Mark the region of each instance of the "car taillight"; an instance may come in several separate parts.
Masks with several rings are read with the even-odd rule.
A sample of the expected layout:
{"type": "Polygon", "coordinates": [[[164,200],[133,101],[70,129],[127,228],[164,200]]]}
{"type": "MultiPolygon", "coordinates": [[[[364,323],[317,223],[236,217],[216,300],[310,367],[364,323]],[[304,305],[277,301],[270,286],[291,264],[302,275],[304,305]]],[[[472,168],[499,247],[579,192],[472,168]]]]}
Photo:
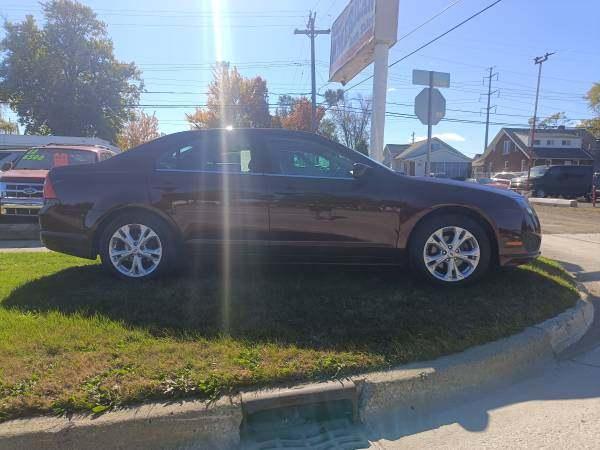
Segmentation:
{"type": "Polygon", "coordinates": [[[44,200],[57,199],[57,196],[51,181],[49,177],[46,177],[44,182],[43,189],[43,196],[44,200]]]}

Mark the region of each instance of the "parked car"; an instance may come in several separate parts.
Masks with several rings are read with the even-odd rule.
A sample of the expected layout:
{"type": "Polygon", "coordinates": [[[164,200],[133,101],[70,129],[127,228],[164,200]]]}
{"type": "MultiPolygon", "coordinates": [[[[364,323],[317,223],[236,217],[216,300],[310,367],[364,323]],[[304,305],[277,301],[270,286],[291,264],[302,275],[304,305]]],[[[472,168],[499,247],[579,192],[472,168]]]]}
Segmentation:
{"type": "Polygon", "coordinates": [[[523,177],[515,178],[511,180],[511,189],[519,191],[531,191],[534,197],[561,196],[568,198],[574,198],[582,196],[588,197],[591,195],[592,185],[593,170],[592,166],[583,166],[562,165],[558,166],[538,166],[531,168],[529,181],[526,173],[523,177]]]}
{"type": "Polygon", "coordinates": [[[495,180],[510,180],[517,177],[523,176],[527,174],[527,172],[499,172],[495,174],[493,174],[491,178],[495,180]]]}
{"type": "Polygon", "coordinates": [[[353,150],[314,134],[277,129],[187,131],[162,137],[99,163],[77,167],[57,167],[51,170],[44,186],[45,205],[40,212],[41,238],[49,249],[86,258],[100,257],[105,268],[121,278],[147,279],[172,271],[187,259],[188,251],[206,258],[210,255],[262,255],[275,262],[296,263],[399,264],[408,261],[414,270],[433,282],[448,286],[473,282],[495,265],[519,265],[538,257],[541,240],[539,220],[525,198],[515,193],[451,180],[403,176],[353,150]]]}
{"type": "Polygon", "coordinates": [[[510,181],[506,180],[489,178],[471,178],[466,180],[468,182],[481,184],[496,188],[503,189],[510,189],[510,181]]]}
{"type": "Polygon", "coordinates": [[[93,163],[107,159],[113,156],[115,152],[105,147],[84,145],[63,145],[51,144],[46,146],[36,147],[23,152],[15,161],[4,162],[1,167],[3,171],[0,175],[0,216],[36,216],[43,203],[43,184],[48,171],[54,167],[61,166],[69,166],[93,163]]]}

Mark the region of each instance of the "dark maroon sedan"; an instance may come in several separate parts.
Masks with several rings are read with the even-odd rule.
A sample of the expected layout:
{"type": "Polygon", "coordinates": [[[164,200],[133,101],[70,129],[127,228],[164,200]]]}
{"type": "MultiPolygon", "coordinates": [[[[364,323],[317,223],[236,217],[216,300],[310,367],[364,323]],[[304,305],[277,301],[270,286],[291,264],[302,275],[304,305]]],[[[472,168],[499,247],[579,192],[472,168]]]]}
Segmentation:
{"type": "Polygon", "coordinates": [[[274,261],[289,263],[398,264],[408,261],[415,271],[434,282],[445,284],[463,284],[480,278],[491,266],[523,264],[538,256],[541,240],[539,220],[525,198],[512,192],[455,181],[402,176],[359,153],[313,134],[277,129],[187,131],[163,137],[95,165],[60,167],[51,170],[44,187],[45,205],[40,214],[41,237],[47,248],[87,258],[101,257],[104,267],[122,278],[152,278],[179,267],[190,252],[203,255],[254,255],[274,261]]]}

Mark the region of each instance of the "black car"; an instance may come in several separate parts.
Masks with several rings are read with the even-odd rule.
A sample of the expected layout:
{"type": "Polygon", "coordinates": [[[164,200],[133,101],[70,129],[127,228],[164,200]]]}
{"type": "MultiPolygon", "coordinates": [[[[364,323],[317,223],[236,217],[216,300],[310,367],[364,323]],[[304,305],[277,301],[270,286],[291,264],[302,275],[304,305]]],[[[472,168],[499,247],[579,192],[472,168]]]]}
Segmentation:
{"type": "Polygon", "coordinates": [[[45,205],[40,212],[41,238],[49,249],[88,258],[100,256],[105,267],[121,278],[149,278],[172,270],[187,259],[187,251],[200,255],[253,255],[284,263],[400,264],[407,260],[413,269],[435,283],[462,284],[476,280],[494,265],[518,265],[538,257],[541,239],[540,224],[528,201],[516,193],[450,180],[402,176],[362,154],[314,134],[278,129],[188,131],[166,136],[96,164],[51,169],[44,187],[45,205]]]}
{"type": "Polygon", "coordinates": [[[529,185],[527,176],[518,177],[511,180],[511,189],[522,191],[531,191],[534,197],[561,196],[566,198],[589,197],[591,194],[592,186],[593,170],[592,166],[555,165],[557,166],[538,166],[531,168],[529,180],[529,185]]]}

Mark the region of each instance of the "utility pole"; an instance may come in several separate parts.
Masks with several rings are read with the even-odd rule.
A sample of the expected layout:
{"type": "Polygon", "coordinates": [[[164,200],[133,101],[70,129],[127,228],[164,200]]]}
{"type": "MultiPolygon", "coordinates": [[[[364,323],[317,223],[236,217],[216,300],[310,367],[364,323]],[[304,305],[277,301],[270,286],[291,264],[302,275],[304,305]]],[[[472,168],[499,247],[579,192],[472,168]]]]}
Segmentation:
{"type": "Polygon", "coordinates": [[[485,138],[485,142],[483,151],[485,152],[487,148],[488,144],[489,132],[489,126],[490,110],[496,107],[494,106],[490,106],[491,98],[492,95],[498,92],[498,90],[492,91],[491,87],[492,85],[492,81],[495,76],[497,80],[498,73],[493,73],[493,67],[489,67],[489,76],[484,77],[484,80],[488,78],[487,108],[486,106],[486,119],[485,138]]]}
{"type": "Polygon", "coordinates": [[[530,175],[532,163],[535,134],[539,93],[541,77],[542,66],[544,62],[548,60],[549,56],[553,55],[555,52],[550,53],[546,52],[543,56],[535,57],[534,60],[534,64],[539,65],[535,100],[534,111],[530,135],[529,150],[529,155],[527,185],[528,190],[530,186],[530,175]]]}
{"type": "Polygon", "coordinates": [[[316,12],[311,11],[309,14],[309,18],[307,24],[307,28],[304,30],[295,29],[293,33],[297,35],[300,34],[306,35],[310,38],[311,44],[311,95],[312,99],[311,120],[311,131],[316,133],[317,127],[317,115],[316,92],[315,54],[315,39],[317,35],[330,33],[330,29],[316,30],[315,27],[316,12]]]}
{"type": "Polygon", "coordinates": [[[412,139],[412,144],[416,143],[415,142],[415,132],[413,131],[411,135],[412,139]]]}

